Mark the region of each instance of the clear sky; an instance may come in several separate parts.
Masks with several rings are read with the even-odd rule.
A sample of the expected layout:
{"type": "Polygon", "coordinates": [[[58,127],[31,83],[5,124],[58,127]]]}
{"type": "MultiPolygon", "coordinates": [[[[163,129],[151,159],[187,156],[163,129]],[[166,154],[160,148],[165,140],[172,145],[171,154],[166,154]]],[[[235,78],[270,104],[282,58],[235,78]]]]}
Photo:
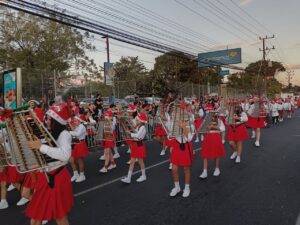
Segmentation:
{"type": "MultiPolygon", "coordinates": [[[[292,81],[300,85],[300,12],[300,0],[176,0],[84,0],[80,1],[68,0],[52,0],[47,2],[55,2],[59,7],[69,9],[77,12],[82,16],[108,24],[116,28],[125,30],[175,47],[195,54],[202,52],[227,48],[241,47],[243,63],[239,66],[245,67],[248,63],[262,59],[262,53],[258,49],[263,47],[259,37],[275,35],[275,39],[266,40],[267,46],[271,47],[274,45],[276,49],[269,52],[266,58],[275,61],[281,61],[286,67],[296,71],[292,81]]],[[[154,59],[159,53],[130,46],[126,44],[111,40],[111,61],[115,63],[121,56],[139,56],[149,69],[153,66],[154,59]]],[[[98,36],[94,43],[99,51],[95,53],[89,53],[101,66],[106,59],[105,48],[105,40],[98,36]]],[[[279,75],[280,80],[284,82],[286,77],[285,73],[279,75]]]]}

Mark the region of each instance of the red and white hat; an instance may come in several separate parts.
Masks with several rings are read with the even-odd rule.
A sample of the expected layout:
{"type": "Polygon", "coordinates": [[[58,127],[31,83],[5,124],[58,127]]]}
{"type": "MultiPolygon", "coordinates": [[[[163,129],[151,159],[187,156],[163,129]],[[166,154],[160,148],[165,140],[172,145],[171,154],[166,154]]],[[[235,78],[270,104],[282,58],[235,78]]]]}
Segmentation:
{"type": "Polygon", "coordinates": [[[66,125],[68,121],[71,116],[71,111],[69,107],[64,103],[61,103],[54,106],[50,107],[46,114],[53,118],[54,119],[58,122],[63,125],[66,125]]]}
{"type": "Polygon", "coordinates": [[[143,123],[147,123],[148,121],[147,122],[147,118],[146,114],[142,113],[140,113],[140,115],[139,113],[137,117],[136,117],[138,121],[142,122],[143,123]]]}
{"type": "Polygon", "coordinates": [[[82,123],[86,122],[85,121],[85,116],[83,115],[77,115],[73,118],[75,119],[82,123]]]}
{"type": "Polygon", "coordinates": [[[128,112],[133,112],[137,111],[137,109],[135,105],[131,104],[129,104],[127,111],[128,112]]]}
{"type": "Polygon", "coordinates": [[[111,110],[107,110],[104,114],[104,117],[107,118],[112,118],[113,116],[113,114],[111,110]]]}

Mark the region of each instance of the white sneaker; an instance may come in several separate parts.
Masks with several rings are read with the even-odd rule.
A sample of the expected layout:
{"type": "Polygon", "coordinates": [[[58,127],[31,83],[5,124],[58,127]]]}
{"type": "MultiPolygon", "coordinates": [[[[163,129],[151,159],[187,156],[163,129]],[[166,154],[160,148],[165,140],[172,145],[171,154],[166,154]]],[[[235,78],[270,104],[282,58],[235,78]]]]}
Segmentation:
{"type": "Polygon", "coordinates": [[[236,163],[240,163],[241,161],[241,160],[240,156],[237,156],[235,162],[236,163]]]}
{"type": "Polygon", "coordinates": [[[128,163],[126,164],[130,165],[131,160],[130,160],[126,162],[128,163]]]}
{"type": "Polygon", "coordinates": [[[99,159],[99,160],[104,161],[105,159],[105,155],[102,155],[99,159]]]}
{"type": "Polygon", "coordinates": [[[113,169],[116,168],[116,164],[110,164],[110,166],[106,169],[111,170],[113,169]]]}
{"type": "Polygon", "coordinates": [[[101,173],[107,173],[108,172],[107,168],[104,167],[100,170],[98,171],[101,173]]]}
{"type": "Polygon", "coordinates": [[[119,153],[115,153],[113,156],[114,159],[116,159],[120,158],[120,154],[119,153]]]}
{"type": "Polygon", "coordinates": [[[48,223],[48,221],[47,220],[43,220],[42,223],[42,225],[44,225],[48,223]]]}
{"type": "Polygon", "coordinates": [[[200,174],[199,178],[204,179],[208,177],[207,171],[203,171],[201,175],[200,174]]]}
{"type": "Polygon", "coordinates": [[[7,190],[9,192],[15,189],[15,186],[12,184],[10,184],[7,190]]]}
{"type": "Polygon", "coordinates": [[[220,169],[219,168],[215,168],[213,175],[214,176],[216,177],[220,175],[220,169]]]}
{"type": "Polygon", "coordinates": [[[190,193],[190,189],[184,189],[182,196],[182,197],[187,198],[185,197],[189,197],[190,193]]]}
{"type": "Polygon", "coordinates": [[[201,135],[201,141],[202,143],[204,139],[204,135],[201,135]]]}
{"type": "Polygon", "coordinates": [[[8,208],[8,202],[5,200],[1,200],[0,203],[0,209],[4,209],[8,208]]]}
{"type": "Polygon", "coordinates": [[[225,144],[225,140],[222,140],[222,144],[225,144]]]}
{"type": "Polygon", "coordinates": [[[172,162],[171,164],[170,162],[169,167],[169,168],[167,169],[172,170],[172,162]]]}
{"type": "Polygon", "coordinates": [[[198,143],[199,142],[199,138],[197,136],[197,140],[196,138],[195,143],[198,143]]]}
{"type": "Polygon", "coordinates": [[[131,182],[131,178],[130,180],[127,176],[123,178],[120,180],[124,183],[130,184],[131,182]]]}
{"type": "Polygon", "coordinates": [[[71,182],[73,182],[79,178],[79,174],[74,174],[71,178],[71,182]]]}
{"type": "Polygon", "coordinates": [[[259,141],[256,141],[255,144],[256,147],[260,147],[260,145],[259,141]]]}
{"type": "Polygon", "coordinates": [[[171,197],[175,197],[181,190],[182,189],[178,188],[175,187],[171,190],[170,195],[171,197]]]}
{"type": "Polygon", "coordinates": [[[22,197],[17,203],[16,205],[18,206],[22,206],[29,202],[30,201],[26,198],[22,197]]]}
{"type": "Polygon", "coordinates": [[[136,182],[140,183],[144,181],[146,181],[146,176],[143,176],[143,175],[139,177],[136,181],[136,182]]]}
{"type": "Polygon", "coordinates": [[[163,149],[160,154],[160,156],[164,156],[166,153],[167,152],[163,149]]]}
{"type": "Polygon", "coordinates": [[[75,182],[78,183],[82,182],[86,180],[86,178],[84,174],[83,174],[79,175],[79,176],[76,180],[75,182]]]}
{"type": "Polygon", "coordinates": [[[129,147],[126,153],[129,154],[131,153],[131,149],[129,147]]]}
{"type": "Polygon", "coordinates": [[[231,158],[232,160],[236,158],[237,156],[237,152],[232,152],[234,153],[230,156],[230,160],[231,158]]]}

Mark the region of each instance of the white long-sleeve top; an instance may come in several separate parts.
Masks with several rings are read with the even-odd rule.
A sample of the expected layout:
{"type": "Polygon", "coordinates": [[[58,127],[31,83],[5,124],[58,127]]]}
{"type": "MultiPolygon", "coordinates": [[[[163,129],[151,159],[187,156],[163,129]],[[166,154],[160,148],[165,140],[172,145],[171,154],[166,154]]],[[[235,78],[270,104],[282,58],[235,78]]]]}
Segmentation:
{"type": "Polygon", "coordinates": [[[278,104],[277,103],[273,103],[269,106],[272,106],[270,108],[271,112],[271,116],[274,117],[278,116],[279,115],[278,110],[278,104]]]}
{"type": "Polygon", "coordinates": [[[277,107],[279,111],[282,111],[284,109],[283,104],[278,104],[277,107]]]}
{"type": "MultiPolygon", "coordinates": [[[[57,140],[56,139],[57,147],[51,147],[47,145],[43,144],[41,145],[40,150],[41,153],[45,154],[54,159],[56,159],[64,163],[64,165],[67,164],[71,155],[72,148],[71,147],[72,138],[70,133],[67,131],[65,130],[61,132],[57,140]]],[[[53,163],[49,163],[50,166],[52,166],[48,168],[48,171],[51,171],[61,166],[62,165],[59,165],[55,162],[51,162],[53,163]]]]}
{"type": "Polygon", "coordinates": [[[202,118],[204,117],[204,111],[201,107],[198,112],[199,117],[202,118]]]}
{"type": "Polygon", "coordinates": [[[89,130],[94,130],[95,128],[96,121],[94,120],[92,116],[91,115],[88,119],[88,121],[84,122],[84,125],[86,125],[86,128],[89,130]],[[93,124],[95,125],[92,125],[93,124]]]}
{"type": "Polygon", "coordinates": [[[131,137],[135,140],[137,141],[142,140],[143,140],[146,135],[146,127],[144,126],[142,126],[136,129],[136,133],[131,133],[131,137]]]}
{"type": "Polygon", "coordinates": [[[80,124],[74,131],[70,131],[70,134],[74,137],[78,138],[80,141],[85,139],[86,135],[86,129],[84,125],[82,124],[80,124]]]}
{"type": "Polygon", "coordinates": [[[285,102],[284,105],[284,109],[287,110],[291,110],[292,106],[290,102],[285,102]]]}

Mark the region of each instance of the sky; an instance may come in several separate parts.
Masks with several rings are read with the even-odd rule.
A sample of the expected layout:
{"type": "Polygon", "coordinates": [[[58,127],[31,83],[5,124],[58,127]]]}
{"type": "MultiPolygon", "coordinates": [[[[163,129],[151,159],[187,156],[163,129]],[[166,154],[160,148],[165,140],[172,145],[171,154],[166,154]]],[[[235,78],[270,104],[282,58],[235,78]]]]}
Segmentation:
{"type": "MultiPolygon", "coordinates": [[[[80,1],[62,0],[48,0],[49,3],[53,2],[62,8],[76,12],[80,15],[108,25],[114,28],[120,29],[149,38],[155,41],[164,43],[189,52],[196,55],[202,52],[242,47],[242,63],[237,66],[245,67],[252,62],[262,59],[262,52],[258,49],[263,47],[259,37],[271,36],[275,35],[275,38],[266,40],[266,46],[277,48],[267,53],[267,59],[281,62],[289,69],[295,71],[291,83],[300,85],[300,16],[299,12],[300,6],[300,0],[173,0],[84,0],[80,1]]],[[[160,53],[135,47],[110,39],[111,63],[119,60],[121,56],[139,56],[140,59],[150,70],[153,66],[155,59],[160,53]]],[[[98,35],[93,42],[98,52],[89,52],[88,54],[101,66],[106,59],[105,40],[98,35]]],[[[277,76],[279,80],[285,84],[287,84],[286,73],[282,73],[277,76]]]]}

